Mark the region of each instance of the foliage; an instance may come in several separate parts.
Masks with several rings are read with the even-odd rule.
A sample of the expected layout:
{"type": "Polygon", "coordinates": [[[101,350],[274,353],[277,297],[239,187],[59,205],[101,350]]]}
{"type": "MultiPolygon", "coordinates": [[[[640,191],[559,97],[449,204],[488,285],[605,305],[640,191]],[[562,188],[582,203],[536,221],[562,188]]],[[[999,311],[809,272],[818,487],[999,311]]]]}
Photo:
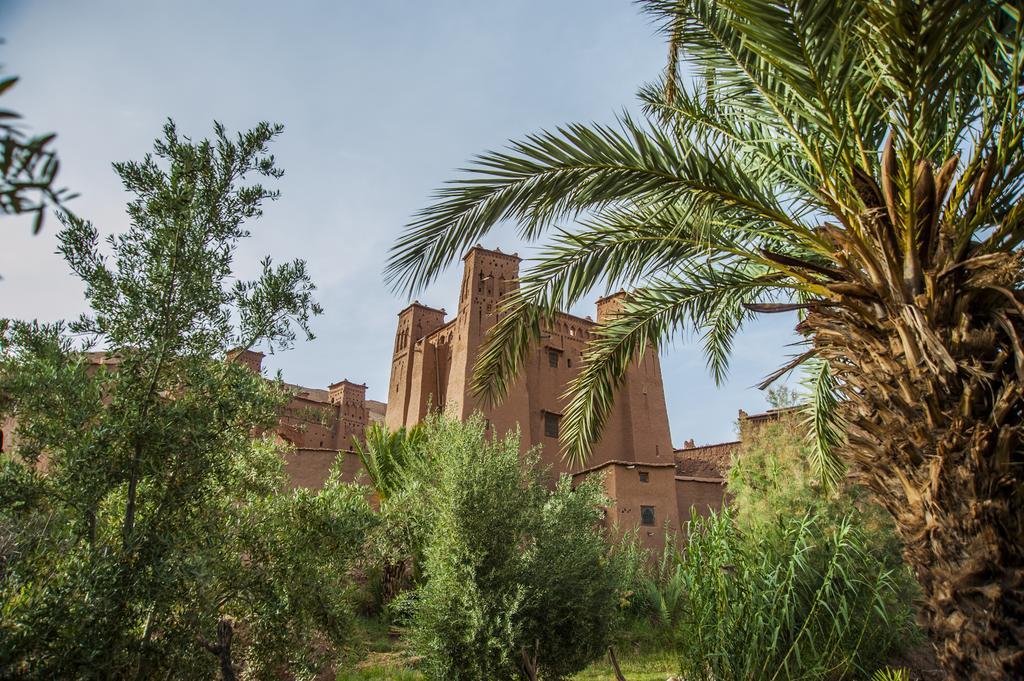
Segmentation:
{"type": "Polygon", "coordinates": [[[258,497],[231,517],[234,541],[227,545],[222,557],[226,564],[216,576],[216,591],[206,594],[215,602],[226,599],[226,609],[247,627],[239,662],[249,678],[278,679],[283,668],[294,674],[313,676],[331,661],[331,656],[346,642],[351,618],[348,603],[353,584],[349,574],[353,561],[360,556],[363,541],[377,521],[360,486],[342,484],[336,470],[321,490],[301,490],[258,497]]]}
{"type": "Polygon", "coordinates": [[[302,261],[275,267],[266,259],[258,280],[230,282],[232,261],[247,219],[259,216],[262,203],[278,194],[244,180],[254,174],[275,178],[281,175],[266,147],[282,128],[264,123],[232,140],[218,123],[214,140],[190,141],[168,122],[152,156],[113,166],[131,195],[128,230],[107,240],[110,256],[100,250],[98,232],[89,222],[64,214],[60,251],[84,284],[92,312],[68,326],[6,322],[0,340],[0,411],[17,419],[14,450],[0,467],[0,517],[5,537],[0,586],[0,668],[5,678],[209,678],[218,664],[225,679],[241,664],[252,678],[278,678],[282,670],[308,674],[315,656],[339,641],[348,618],[344,606],[347,570],[374,519],[359,489],[331,480],[321,492],[285,492],[282,455],[273,439],[253,436],[271,430],[288,395],[284,387],[224,358],[231,347],[287,347],[318,311],[302,261]],[[74,340],[83,337],[103,344],[105,352],[87,354],[74,340]]]}
{"type": "Polygon", "coordinates": [[[788,518],[753,535],[737,528],[728,512],[703,519],[695,515],[691,521],[689,541],[678,558],[688,597],[677,640],[682,677],[697,680],[864,678],[913,630],[909,611],[900,605],[902,596],[892,570],[872,556],[865,533],[846,520],[834,525],[809,516],[788,518]]]}
{"type": "Polygon", "coordinates": [[[408,482],[411,471],[417,460],[423,457],[423,434],[422,427],[418,425],[408,430],[402,427],[392,433],[381,422],[374,422],[366,430],[364,436],[365,443],[355,442],[357,454],[369,479],[375,494],[382,505],[386,505],[408,482]]]}
{"type": "Polygon", "coordinates": [[[563,413],[563,445],[577,463],[587,457],[612,409],[616,390],[634,362],[682,332],[700,336],[715,380],[724,379],[737,334],[755,314],[799,311],[802,348],[764,383],[804,366],[817,390],[813,399],[814,459],[829,484],[841,482],[841,451],[895,520],[924,594],[922,615],[947,670],[958,678],[1024,677],[1024,633],[1015,604],[1024,600],[1024,513],[1019,499],[1024,465],[1024,394],[1019,389],[1024,356],[1022,247],[1024,236],[1024,5],[1020,0],[794,0],[643,0],[672,46],[665,79],[642,89],[643,120],[625,116],[610,126],[571,124],[509,143],[505,151],[485,153],[420,212],[394,247],[386,274],[396,288],[411,291],[429,284],[466,249],[508,219],[525,241],[547,240],[500,310],[475,366],[474,387],[484,401],[500,400],[560,309],[570,309],[597,286],[634,289],[620,313],[598,324],[563,413]],[[977,584],[972,590],[949,590],[948,584],[977,584]]]}
{"type": "Polygon", "coordinates": [[[599,479],[587,480],[573,489],[569,479],[563,476],[552,492],[543,487],[534,455],[521,462],[518,435],[488,442],[482,417],[474,416],[465,425],[435,417],[429,423],[425,440],[434,477],[422,500],[434,513],[426,544],[424,572],[428,581],[416,593],[412,637],[414,647],[424,658],[424,671],[428,679],[479,680],[499,678],[560,679],[580,670],[604,653],[616,619],[621,581],[601,524],[603,506],[606,502],[599,479]]]}
{"type": "Polygon", "coordinates": [[[774,388],[768,387],[766,394],[766,399],[772,409],[782,409],[795,406],[799,403],[800,395],[796,390],[789,388],[784,385],[774,388]]]}
{"type": "Polygon", "coordinates": [[[660,649],[674,651],[678,649],[677,640],[681,632],[680,622],[687,606],[686,575],[678,558],[679,547],[672,541],[667,541],[657,562],[645,565],[633,575],[628,613],[646,626],[660,649]]]}
{"type": "Polygon", "coordinates": [[[422,549],[421,531],[415,513],[410,513],[410,503],[415,504],[412,495],[416,494],[416,482],[424,464],[424,434],[421,424],[409,429],[402,427],[392,433],[381,423],[373,423],[365,430],[365,443],[355,442],[356,450],[379,506],[380,524],[369,540],[370,554],[379,562],[366,571],[374,587],[379,569],[380,591],[373,594],[370,610],[377,611],[386,606],[397,596],[403,585],[409,566],[415,576],[420,562],[422,549]]]}
{"type": "MultiPolygon", "coordinates": [[[[52,207],[59,207],[75,197],[66,190],[55,186],[59,168],[59,160],[52,146],[56,135],[52,133],[28,137],[17,123],[21,115],[7,109],[0,109],[0,214],[13,215],[34,213],[34,233],[41,230],[47,210],[52,207]]],[[[17,77],[0,78],[0,96],[6,94],[18,81],[17,77]]]]}
{"type": "Polygon", "coordinates": [[[906,670],[901,668],[897,669],[887,667],[877,670],[872,676],[872,681],[909,681],[909,676],[906,670]]]}
{"type": "Polygon", "coordinates": [[[826,523],[837,524],[844,518],[864,529],[876,548],[875,554],[886,556],[891,569],[901,564],[901,546],[891,519],[879,506],[870,500],[866,489],[848,479],[836,487],[824,485],[811,459],[812,444],[809,439],[802,415],[796,411],[780,415],[776,420],[744,428],[740,450],[734,456],[728,475],[728,488],[735,519],[743,529],[755,533],[783,522],[786,518],[810,514],[826,523]]]}

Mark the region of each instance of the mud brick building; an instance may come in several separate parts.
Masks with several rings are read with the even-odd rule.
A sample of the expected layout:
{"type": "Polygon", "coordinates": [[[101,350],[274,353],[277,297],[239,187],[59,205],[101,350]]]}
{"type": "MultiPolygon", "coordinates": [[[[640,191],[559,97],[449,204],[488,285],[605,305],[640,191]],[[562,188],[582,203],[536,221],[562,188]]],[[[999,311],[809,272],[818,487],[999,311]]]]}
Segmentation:
{"type": "MultiPolygon", "coordinates": [[[[555,474],[569,474],[575,479],[602,474],[611,503],[607,521],[622,531],[637,529],[647,547],[657,550],[664,545],[665,530],[676,533],[694,505],[700,513],[720,506],[724,497],[724,472],[696,470],[693,463],[705,454],[702,450],[673,450],[658,353],[651,351],[631,368],[614,401],[614,410],[585,468],[570,468],[562,458],[558,439],[566,401],[563,397],[566,386],[579,372],[583,353],[596,321],[563,313],[543,333],[506,398],[498,406],[486,407],[473,396],[470,388],[474,363],[488,330],[496,323],[500,299],[517,287],[520,259],[515,255],[476,246],[464,256],[462,281],[456,316],[446,321],[446,311],[415,302],[400,312],[393,349],[385,422],[391,429],[419,424],[433,408],[441,408],[453,418],[465,419],[479,409],[495,436],[520,428],[522,449],[539,448],[542,464],[555,474]]],[[[617,312],[627,294],[620,293],[596,301],[597,322],[617,312]]]]}
{"type": "MultiPolygon", "coordinates": [[[[652,350],[631,367],[614,401],[614,408],[601,439],[584,467],[569,467],[562,457],[559,439],[566,402],[564,389],[580,370],[582,355],[597,323],[588,317],[559,314],[532,350],[516,383],[498,406],[485,407],[473,396],[470,388],[474,363],[487,333],[497,320],[499,301],[517,286],[520,259],[515,255],[476,246],[464,256],[461,290],[455,317],[446,321],[446,311],[415,302],[400,312],[392,350],[387,404],[366,399],[367,385],[345,379],[322,389],[291,385],[292,398],[281,411],[275,434],[290,446],[285,460],[292,487],[320,487],[338,457],[345,480],[359,479],[363,470],[354,449],[370,423],[381,420],[391,429],[421,423],[431,409],[442,409],[452,418],[465,419],[480,410],[493,436],[520,429],[522,451],[536,448],[553,484],[557,475],[566,474],[577,480],[601,474],[612,505],[607,509],[607,523],[621,532],[635,529],[647,548],[661,550],[667,533],[680,533],[693,511],[703,514],[721,507],[726,498],[726,473],[740,446],[740,441],[698,446],[690,439],[680,449],[672,447],[659,358],[652,350]]],[[[595,313],[598,322],[617,312],[627,294],[620,293],[597,300],[595,313]]],[[[263,353],[248,350],[229,353],[228,358],[262,374],[263,353]]],[[[778,417],[781,411],[751,415],[739,411],[740,434],[778,417]]],[[[16,424],[11,419],[0,424],[0,450],[16,447],[16,424]]],[[[97,366],[118,363],[103,353],[90,353],[89,360],[97,366]]]]}

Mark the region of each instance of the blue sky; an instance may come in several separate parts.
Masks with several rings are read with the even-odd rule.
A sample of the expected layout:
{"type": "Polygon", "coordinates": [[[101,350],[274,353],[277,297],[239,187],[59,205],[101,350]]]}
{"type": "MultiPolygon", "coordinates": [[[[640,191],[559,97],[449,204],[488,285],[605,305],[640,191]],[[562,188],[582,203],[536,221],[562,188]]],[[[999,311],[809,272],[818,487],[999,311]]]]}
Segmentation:
{"type": "MultiPolygon", "coordinates": [[[[272,149],[287,174],[279,184],[283,198],[268,207],[237,257],[239,277],[252,276],[260,256],[307,259],[326,314],[315,321],[316,340],[267,358],[266,365],[292,382],[319,387],[344,378],[368,383],[370,398],[385,400],[396,314],[408,302],[385,288],[381,275],[388,248],[414,212],[428,204],[433,191],[478,152],[501,147],[509,139],[571,121],[611,122],[620,111],[634,109],[634,92],[662,68],[666,48],[649,21],[627,0],[468,1],[180,0],[165,3],[130,0],[0,0],[0,64],[23,79],[3,103],[21,112],[36,131],[56,131],[62,163],[61,182],[81,194],[72,207],[105,234],[124,229],[126,196],[110,167],[111,161],[141,158],[170,116],[184,133],[197,138],[210,133],[214,118],[236,131],[264,119],[284,123],[286,131],[272,149]]],[[[733,439],[737,409],[764,409],[764,394],[751,387],[790,354],[792,317],[759,320],[739,337],[729,383],[717,388],[707,373],[698,342],[684,337],[665,349],[662,362],[674,443],[693,437],[700,443],[733,439]]],[[[0,247],[0,317],[55,319],[75,317],[85,309],[81,289],[54,251],[57,222],[51,219],[40,236],[31,236],[28,222],[6,219],[0,247]]],[[[428,305],[455,309],[459,273],[454,267],[439,283],[417,297],[428,305]]],[[[508,226],[483,243],[530,255],[508,226]]]]}

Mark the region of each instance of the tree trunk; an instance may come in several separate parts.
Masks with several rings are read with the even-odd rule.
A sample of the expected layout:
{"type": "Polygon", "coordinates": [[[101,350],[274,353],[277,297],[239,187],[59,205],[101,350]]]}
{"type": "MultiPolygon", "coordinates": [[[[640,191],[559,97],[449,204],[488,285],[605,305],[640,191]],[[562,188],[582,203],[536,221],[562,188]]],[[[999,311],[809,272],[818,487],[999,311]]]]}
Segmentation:
{"type": "Polygon", "coordinates": [[[616,656],[612,647],[609,645],[608,652],[610,662],[612,666],[616,681],[627,681],[621,670],[616,656]]]}
{"type": "Polygon", "coordinates": [[[538,661],[539,641],[535,641],[534,649],[531,654],[525,646],[521,648],[522,666],[524,675],[528,681],[537,681],[538,667],[538,661]]]}
{"type": "Polygon", "coordinates": [[[879,295],[879,301],[845,300],[841,307],[818,307],[804,321],[816,348],[840,380],[848,438],[844,453],[853,470],[894,517],[908,563],[915,571],[925,598],[919,615],[947,672],[955,679],[1024,679],[1024,439],[1024,305],[1015,289],[1020,270],[1018,258],[1008,255],[985,265],[949,273],[925,272],[925,292],[909,300],[897,291],[879,295]]]}
{"type": "Polygon", "coordinates": [[[220,618],[217,625],[217,643],[213,644],[200,640],[201,644],[212,654],[218,657],[222,681],[236,681],[236,676],[232,662],[231,643],[233,635],[233,618],[225,616],[220,618]]]}
{"type": "Polygon", "coordinates": [[[400,592],[406,569],[406,565],[404,560],[393,561],[385,560],[382,570],[382,603],[385,605],[393,600],[400,592]]]}

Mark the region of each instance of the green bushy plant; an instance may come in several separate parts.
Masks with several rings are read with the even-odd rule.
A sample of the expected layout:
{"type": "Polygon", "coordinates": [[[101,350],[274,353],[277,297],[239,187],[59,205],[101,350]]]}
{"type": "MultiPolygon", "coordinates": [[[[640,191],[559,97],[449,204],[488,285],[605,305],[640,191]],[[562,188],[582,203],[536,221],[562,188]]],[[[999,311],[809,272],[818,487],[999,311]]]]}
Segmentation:
{"type": "MultiPolygon", "coordinates": [[[[649,552],[644,551],[644,559],[629,576],[626,604],[626,634],[642,633],[642,641],[637,642],[661,650],[674,650],[679,631],[679,622],[687,603],[685,577],[679,559],[678,546],[670,535],[657,561],[649,552]]],[[[619,542],[631,547],[639,547],[632,537],[626,536],[619,542]]]]}
{"type": "Polygon", "coordinates": [[[686,600],[677,640],[682,677],[695,680],[865,678],[914,630],[910,611],[903,603],[904,595],[894,569],[883,564],[869,549],[870,537],[847,518],[832,523],[818,516],[792,516],[752,534],[739,528],[730,511],[691,519],[689,541],[680,554],[678,563],[685,582],[686,600]]]}
{"type": "Polygon", "coordinates": [[[331,480],[322,491],[286,492],[281,450],[272,438],[253,438],[274,428],[287,397],[284,386],[226,358],[232,348],[287,348],[320,310],[302,260],[275,266],[266,258],[255,281],[238,281],[232,270],[238,245],[249,233],[244,224],[278,195],[252,179],[281,177],[268,147],[282,127],[265,123],[232,138],[218,123],[213,139],[192,141],[170,123],[143,161],[114,164],[130,196],[127,228],[100,247],[99,231],[88,221],[64,214],[59,249],[73,272],[83,281],[91,313],[68,325],[0,321],[0,416],[17,420],[15,442],[0,460],[0,677],[22,679],[133,678],[234,678],[240,670],[249,678],[280,678],[282,673],[309,675],[321,653],[340,641],[349,618],[343,603],[348,587],[346,573],[374,519],[360,489],[331,480]],[[89,357],[90,341],[96,341],[106,352],[89,357]]]}
{"type": "Polygon", "coordinates": [[[604,653],[618,612],[621,580],[620,570],[600,522],[606,501],[598,478],[573,486],[564,476],[550,492],[542,483],[534,455],[520,459],[518,435],[487,441],[483,419],[475,417],[462,424],[434,417],[426,430],[432,475],[420,499],[433,512],[425,545],[425,585],[418,590],[413,606],[412,644],[424,658],[423,670],[429,679],[472,680],[520,678],[555,680],[570,676],[604,653]]]}
{"type": "Polygon", "coordinates": [[[917,597],[919,590],[911,572],[905,565],[901,554],[902,548],[891,517],[871,499],[866,489],[852,480],[846,479],[831,487],[822,484],[821,477],[813,463],[812,444],[808,439],[804,413],[796,410],[783,414],[775,421],[743,428],[741,449],[734,459],[728,475],[728,489],[734,519],[747,534],[761,534],[785,523],[789,518],[810,515],[817,522],[835,527],[844,522],[855,526],[865,538],[864,548],[887,570],[891,571],[901,591],[906,594],[906,608],[917,597]]]}

